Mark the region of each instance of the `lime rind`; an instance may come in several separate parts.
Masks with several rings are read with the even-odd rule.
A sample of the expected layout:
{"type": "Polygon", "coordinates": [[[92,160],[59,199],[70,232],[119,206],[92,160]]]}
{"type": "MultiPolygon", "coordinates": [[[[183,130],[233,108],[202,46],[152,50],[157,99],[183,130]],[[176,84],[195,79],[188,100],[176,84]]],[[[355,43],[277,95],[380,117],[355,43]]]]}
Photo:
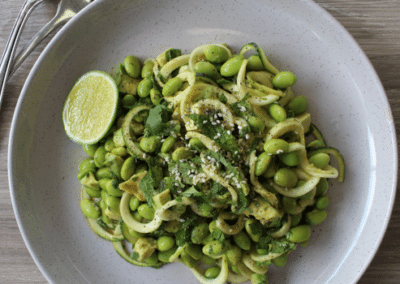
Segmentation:
{"type": "Polygon", "coordinates": [[[62,116],[64,128],[67,135],[72,141],[81,144],[95,144],[105,136],[113,124],[117,114],[119,93],[117,85],[114,79],[104,71],[95,70],[84,74],[77,81],[71,89],[68,95],[63,108],[62,116]]]}

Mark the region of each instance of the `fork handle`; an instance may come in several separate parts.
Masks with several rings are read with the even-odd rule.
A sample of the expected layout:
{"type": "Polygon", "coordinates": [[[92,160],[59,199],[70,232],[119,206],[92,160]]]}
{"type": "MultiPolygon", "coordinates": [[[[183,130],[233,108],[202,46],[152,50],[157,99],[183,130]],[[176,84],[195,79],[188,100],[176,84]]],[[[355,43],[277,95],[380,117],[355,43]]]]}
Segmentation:
{"type": "Polygon", "coordinates": [[[52,32],[60,26],[67,22],[73,15],[73,11],[63,12],[61,8],[61,4],[59,4],[56,14],[48,23],[39,30],[25,46],[17,55],[12,62],[11,66],[10,77],[14,73],[23,62],[34,49],[39,45],[41,41],[45,38],[52,32]]]}
{"type": "Polygon", "coordinates": [[[19,13],[12,29],[4,50],[1,60],[0,65],[0,109],[3,100],[5,87],[7,80],[8,76],[10,72],[12,60],[22,32],[23,27],[26,23],[27,18],[37,5],[41,3],[44,0],[25,0],[25,1],[19,13]]]}

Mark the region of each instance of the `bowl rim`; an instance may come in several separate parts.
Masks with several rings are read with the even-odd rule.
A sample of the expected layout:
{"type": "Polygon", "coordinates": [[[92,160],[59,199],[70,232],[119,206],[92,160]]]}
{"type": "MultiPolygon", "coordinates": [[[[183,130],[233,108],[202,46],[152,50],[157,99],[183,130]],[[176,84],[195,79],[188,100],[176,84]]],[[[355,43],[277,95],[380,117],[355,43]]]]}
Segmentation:
{"type": "MultiPolygon", "coordinates": [[[[86,17],[93,10],[98,9],[105,0],[97,0],[86,7],[60,29],[54,36],[42,52],[29,73],[21,91],[13,116],[11,125],[9,138],[7,163],[8,171],[8,177],[10,192],[12,206],[19,230],[26,246],[30,254],[40,271],[49,282],[53,283],[54,277],[51,273],[38,259],[35,249],[27,235],[20,213],[22,209],[18,205],[18,199],[15,192],[14,181],[13,161],[14,151],[14,138],[19,117],[24,99],[28,93],[29,85],[41,66],[49,51],[56,47],[58,41],[63,38],[63,34],[69,30],[71,26],[76,25],[81,19],[86,17]]],[[[322,14],[329,24],[335,26],[352,44],[352,48],[357,50],[362,61],[367,64],[370,69],[371,74],[382,94],[384,94],[383,99],[389,110],[388,115],[390,119],[391,140],[394,146],[392,150],[394,158],[398,156],[397,139],[393,116],[386,92],[378,75],[371,62],[356,40],[344,26],[326,10],[312,0],[300,0],[301,4],[310,6],[317,11],[322,14]]],[[[365,265],[363,265],[358,274],[357,281],[361,278],[367,269],[377,252],[387,230],[392,213],[395,201],[397,185],[398,167],[398,159],[396,158],[393,165],[393,177],[391,187],[390,196],[388,196],[387,212],[386,216],[382,222],[381,230],[379,232],[379,237],[370,250],[368,256],[364,261],[365,265]]]]}

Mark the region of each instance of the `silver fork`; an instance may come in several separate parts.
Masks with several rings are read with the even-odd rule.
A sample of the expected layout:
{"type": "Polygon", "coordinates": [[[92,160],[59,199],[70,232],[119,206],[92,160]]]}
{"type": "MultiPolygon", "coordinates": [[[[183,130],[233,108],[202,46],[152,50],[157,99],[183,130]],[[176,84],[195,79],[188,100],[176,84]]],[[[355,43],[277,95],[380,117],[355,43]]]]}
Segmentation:
{"type": "Polygon", "coordinates": [[[65,23],[85,7],[94,0],[62,0],[59,2],[56,14],[27,44],[19,54],[13,59],[23,28],[29,16],[36,6],[44,0],[26,0],[23,5],[15,22],[9,38],[6,45],[0,64],[0,109],[3,99],[5,86],[9,75],[10,77],[26,58],[42,40],[61,25],[65,23]]]}

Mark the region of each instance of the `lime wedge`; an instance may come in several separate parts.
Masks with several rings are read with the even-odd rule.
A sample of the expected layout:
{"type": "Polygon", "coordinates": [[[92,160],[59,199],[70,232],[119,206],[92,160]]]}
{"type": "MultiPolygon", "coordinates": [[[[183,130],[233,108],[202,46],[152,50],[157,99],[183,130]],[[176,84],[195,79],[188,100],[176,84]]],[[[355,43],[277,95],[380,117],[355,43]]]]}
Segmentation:
{"type": "Polygon", "coordinates": [[[103,71],[91,71],[81,76],[72,88],[65,102],[62,114],[65,131],[69,138],[78,143],[83,144],[94,144],[104,137],[112,125],[116,116],[118,101],[118,88],[112,77],[103,71]]]}

